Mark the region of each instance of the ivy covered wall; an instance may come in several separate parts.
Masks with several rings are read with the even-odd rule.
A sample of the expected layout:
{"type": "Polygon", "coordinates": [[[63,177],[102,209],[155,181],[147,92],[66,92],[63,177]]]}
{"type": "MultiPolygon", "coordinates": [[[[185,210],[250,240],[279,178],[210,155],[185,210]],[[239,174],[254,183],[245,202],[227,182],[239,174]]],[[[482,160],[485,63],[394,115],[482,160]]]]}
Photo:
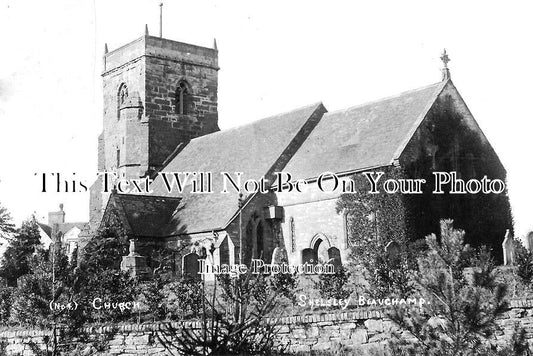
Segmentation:
{"type": "Polygon", "coordinates": [[[411,195],[407,197],[410,224],[415,237],[420,238],[439,231],[439,220],[449,218],[454,220],[454,226],[465,231],[465,242],[473,246],[487,245],[492,248],[495,257],[501,262],[502,258],[502,243],[507,229],[513,230],[513,223],[509,199],[506,191],[499,194],[450,194],[447,188],[442,195],[433,193],[435,186],[434,171],[457,172],[457,177],[466,181],[470,179],[481,179],[486,176],[490,179],[500,179],[506,182],[506,172],[494,150],[472,117],[469,111],[454,87],[443,92],[428,113],[399,159],[407,178],[422,178],[427,180],[421,195],[411,195]]]}

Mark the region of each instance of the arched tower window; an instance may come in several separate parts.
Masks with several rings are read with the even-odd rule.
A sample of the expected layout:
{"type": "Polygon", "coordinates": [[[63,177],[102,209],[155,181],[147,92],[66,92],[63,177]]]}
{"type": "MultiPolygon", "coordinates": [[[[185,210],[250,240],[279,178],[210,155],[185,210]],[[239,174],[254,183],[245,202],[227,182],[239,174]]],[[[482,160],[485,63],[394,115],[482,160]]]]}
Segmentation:
{"type": "Polygon", "coordinates": [[[178,84],[176,91],[176,113],[182,115],[186,115],[190,113],[191,97],[191,91],[189,86],[186,81],[182,80],[178,84]]]}
{"type": "Polygon", "coordinates": [[[125,83],[122,83],[119,88],[117,96],[117,118],[120,119],[120,115],[121,109],[124,105],[125,104],[128,97],[128,89],[125,83]]]}

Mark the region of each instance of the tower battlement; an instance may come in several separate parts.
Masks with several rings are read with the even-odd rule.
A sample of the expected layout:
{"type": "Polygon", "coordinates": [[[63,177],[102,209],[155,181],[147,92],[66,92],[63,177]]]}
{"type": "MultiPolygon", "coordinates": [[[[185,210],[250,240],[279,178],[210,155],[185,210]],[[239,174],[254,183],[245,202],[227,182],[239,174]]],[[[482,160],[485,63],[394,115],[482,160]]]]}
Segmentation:
{"type": "Polygon", "coordinates": [[[218,50],[215,48],[210,48],[153,36],[145,35],[109,52],[104,54],[103,58],[104,66],[102,75],[105,75],[114,70],[132,61],[138,60],[144,56],[159,57],[157,58],[173,61],[199,65],[218,70],[218,50]]]}

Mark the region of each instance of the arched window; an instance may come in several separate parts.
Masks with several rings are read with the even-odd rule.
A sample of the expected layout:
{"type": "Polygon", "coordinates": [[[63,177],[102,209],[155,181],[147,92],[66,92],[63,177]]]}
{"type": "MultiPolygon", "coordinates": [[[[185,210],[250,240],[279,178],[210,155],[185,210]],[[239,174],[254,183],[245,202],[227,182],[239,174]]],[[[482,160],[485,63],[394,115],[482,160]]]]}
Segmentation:
{"type": "Polygon", "coordinates": [[[128,97],[128,89],[125,83],[122,83],[119,88],[117,96],[117,118],[120,119],[120,113],[121,109],[124,105],[125,104],[128,97]]]}
{"type": "Polygon", "coordinates": [[[329,258],[328,262],[333,265],[336,271],[342,266],[342,261],[340,251],[337,247],[331,247],[327,250],[328,254],[328,258],[329,258]]]}
{"type": "Polygon", "coordinates": [[[182,80],[178,84],[176,91],[176,113],[181,115],[185,115],[189,114],[191,102],[190,101],[190,97],[191,93],[189,85],[186,81],[182,80]]]}
{"type": "Polygon", "coordinates": [[[328,251],[328,250],[331,246],[331,245],[327,237],[321,233],[317,233],[313,238],[311,242],[311,247],[315,252],[317,255],[319,261],[325,262],[329,260],[328,251]]]}

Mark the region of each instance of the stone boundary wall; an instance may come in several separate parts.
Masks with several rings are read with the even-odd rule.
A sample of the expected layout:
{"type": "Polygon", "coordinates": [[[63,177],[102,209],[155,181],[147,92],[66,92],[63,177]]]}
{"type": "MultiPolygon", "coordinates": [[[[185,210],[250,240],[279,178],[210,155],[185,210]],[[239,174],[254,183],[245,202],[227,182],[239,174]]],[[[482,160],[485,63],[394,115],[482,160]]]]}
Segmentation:
{"type": "MultiPolygon", "coordinates": [[[[346,311],[331,312],[317,311],[313,314],[284,317],[280,319],[281,323],[279,338],[281,343],[289,343],[289,351],[307,354],[311,351],[326,350],[334,352],[345,346],[357,351],[357,355],[376,355],[390,339],[391,333],[397,329],[390,319],[386,318],[382,311],[374,309],[360,308],[346,311]]],[[[160,356],[168,354],[158,340],[157,333],[161,328],[161,324],[153,324],[124,324],[112,326],[90,327],[83,329],[91,338],[105,337],[109,338],[105,343],[107,350],[97,355],[121,355],[125,356],[142,355],[160,356]]],[[[515,299],[510,301],[510,309],[498,321],[502,331],[498,334],[497,343],[507,343],[512,334],[515,323],[519,322],[526,330],[528,339],[533,345],[533,299],[515,299]]],[[[7,343],[6,351],[8,355],[16,355],[31,356],[36,354],[31,350],[30,343],[34,343],[44,350],[44,338],[53,336],[51,330],[7,330],[0,331],[0,339],[7,343]]],[[[200,324],[196,322],[184,322],[186,327],[199,328],[200,324]]],[[[177,327],[182,324],[176,322],[171,325],[177,327]]]]}

